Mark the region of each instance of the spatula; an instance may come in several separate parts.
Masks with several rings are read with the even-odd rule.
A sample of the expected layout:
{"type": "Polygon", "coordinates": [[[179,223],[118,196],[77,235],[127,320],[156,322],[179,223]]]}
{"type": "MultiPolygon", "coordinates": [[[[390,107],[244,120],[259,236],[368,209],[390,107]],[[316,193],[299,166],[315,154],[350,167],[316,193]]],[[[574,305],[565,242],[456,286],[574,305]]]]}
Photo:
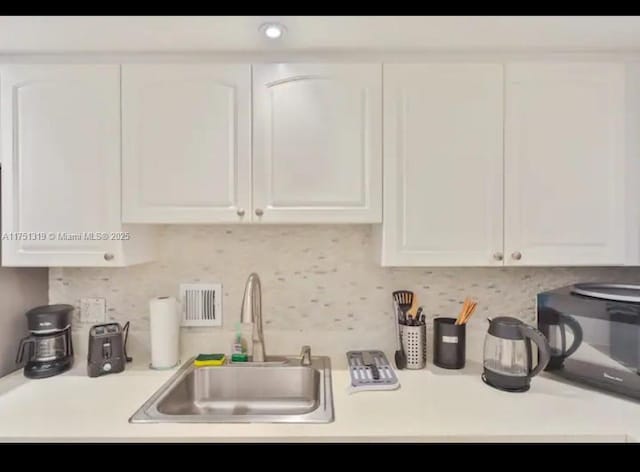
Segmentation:
{"type": "Polygon", "coordinates": [[[413,303],[413,299],[414,295],[413,292],[406,290],[393,291],[393,296],[401,312],[401,318],[400,322],[403,324],[406,324],[407,318],[407,312],[411,307],[413,303]]]}
{"type": "Polygon", "coordinates": [[[396,333],[396,338],[397,348],[394,354],[394,358],[397,369],[401,370],[406,368],[407,362],[407,358],[403,348],[398,319],[394,315],[394,322],[396,333]]]}
{"type": "Polygon", "coordinates": [[[395,328],[396,332],[397,348],[394,355],[396,366],[399,370],[405,369],[407,364],[407,358],[403,347],[399,324],[407,324],[407,312],[412,306],[414,294],[410,291],[406,290],[401,290],[399,291],[394,291],[393,294],[396,310],[396,315],[394,317],[395,328]],[[400,310],[400,319],[398,319],[397,314],[400,310]]]}

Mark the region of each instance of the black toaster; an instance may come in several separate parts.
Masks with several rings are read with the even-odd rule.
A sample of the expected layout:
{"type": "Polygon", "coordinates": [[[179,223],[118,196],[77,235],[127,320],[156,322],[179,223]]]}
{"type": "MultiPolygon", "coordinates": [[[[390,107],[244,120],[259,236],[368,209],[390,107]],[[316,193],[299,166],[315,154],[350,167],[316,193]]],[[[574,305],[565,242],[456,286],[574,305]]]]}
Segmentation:
{"type": "Polygon", "coordinates": [[[126,356],[126,339],[128,336],[129,322],[127,322],[124,328],[118,323],[111,323],[95,325],[91,327],[89,334],[88,359],[88,364],[87,369],[89,377],[96,377],[108,374],[121,372],[125,370],[125,363],[132,360],[126,356]]]}

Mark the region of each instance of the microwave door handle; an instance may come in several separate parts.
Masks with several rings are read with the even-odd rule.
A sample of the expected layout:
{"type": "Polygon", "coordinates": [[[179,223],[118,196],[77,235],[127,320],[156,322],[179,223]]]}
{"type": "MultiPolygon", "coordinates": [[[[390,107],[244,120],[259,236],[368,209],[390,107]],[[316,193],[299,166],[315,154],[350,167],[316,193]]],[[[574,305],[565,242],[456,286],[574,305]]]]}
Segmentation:
{"type": "Polygon", "coordinates": [[[544,335],[538,330],[529,325],[523,324],[520,328],[522,335],[532,341],[537,345],[539,353],[538,363],[534,369],[529,372],[529,377],[533,377],[543,370],[547,365],[551,356],[550,347],[548,341],[544,335]]]}
{"type": "MultiPolygon", "coordinates": [[[[580,324],[571,316],[567,315],[562,315],[562,322],[570,328],[573,333],[573,342],[571,346],[566,351],[564,355],[565,358],[571,356],[578,348],[581,344],[583,339],[583,332],[580,324]]],[[[564,330],[562,330],[563,334],[564,337],[564,330]]]]}

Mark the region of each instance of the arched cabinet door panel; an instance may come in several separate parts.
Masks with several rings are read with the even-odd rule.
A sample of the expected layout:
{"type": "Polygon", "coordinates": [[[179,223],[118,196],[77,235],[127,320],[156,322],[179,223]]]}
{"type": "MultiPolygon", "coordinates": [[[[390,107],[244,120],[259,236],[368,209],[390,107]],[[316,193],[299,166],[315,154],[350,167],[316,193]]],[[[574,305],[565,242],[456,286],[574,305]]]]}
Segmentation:
{"type": "Polygon", "coordinates": [[[265,64],[253,66],[254,107],[253,128],[254,138],[253,161],[253,220],[263,222],[320,223],[376,223],[382,220],[382,148],[381,98],[382,69],[380,64],[265,64]]]}

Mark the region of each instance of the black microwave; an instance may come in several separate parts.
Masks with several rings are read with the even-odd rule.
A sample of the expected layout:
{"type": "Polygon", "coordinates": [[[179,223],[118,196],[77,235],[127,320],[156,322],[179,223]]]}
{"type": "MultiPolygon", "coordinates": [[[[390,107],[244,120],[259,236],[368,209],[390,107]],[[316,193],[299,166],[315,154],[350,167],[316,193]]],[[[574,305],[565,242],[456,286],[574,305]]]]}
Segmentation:
{"type": "Polygon", "coordinates": [[[538,328],[548,339],[551,350],[551,358],[545,370],[552,375],[600,389],[640,399],[640,285],[584,283],[565,287],[537,294],[537,310],[538,328]]]}

